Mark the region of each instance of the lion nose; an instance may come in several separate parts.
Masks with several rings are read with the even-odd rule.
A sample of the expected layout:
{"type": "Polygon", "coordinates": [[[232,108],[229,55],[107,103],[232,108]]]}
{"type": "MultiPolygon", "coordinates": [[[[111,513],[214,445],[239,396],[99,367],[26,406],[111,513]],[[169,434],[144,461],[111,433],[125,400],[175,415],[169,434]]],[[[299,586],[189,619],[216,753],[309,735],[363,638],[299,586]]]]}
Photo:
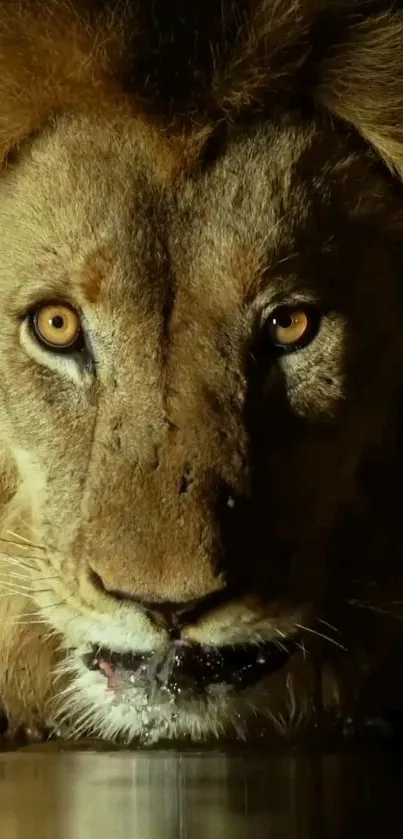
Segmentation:
{"type": "Polygon", "coordinates": [[[197,599],[185,602],[173,602],[169,601],[153,602],[141,602],[142,608],[151,621],[157,626],[164,629],[174,638],[179,636],[181,629],[185,626],[196,622],[203,613],[211,609],[223,600],[223,591],[210,594],[197,599]]]}
{"type": "Polygon", "coordinates": [[[231,599],[234,595],[234,591],[229,587],[224,579],[219,580],[220,587],[208,592],[197,598],[179,601],[163,600],[146,600],[140,596],[128,595],[122,590],[109,587],[97,571],[90,567],[89,578],[90,584],[97,589],[120,601],[134,604],[144,612],[155,625],[166,630],[174,638],[179,638],[182,627],[196,622],[202,614],[231,599]]]}

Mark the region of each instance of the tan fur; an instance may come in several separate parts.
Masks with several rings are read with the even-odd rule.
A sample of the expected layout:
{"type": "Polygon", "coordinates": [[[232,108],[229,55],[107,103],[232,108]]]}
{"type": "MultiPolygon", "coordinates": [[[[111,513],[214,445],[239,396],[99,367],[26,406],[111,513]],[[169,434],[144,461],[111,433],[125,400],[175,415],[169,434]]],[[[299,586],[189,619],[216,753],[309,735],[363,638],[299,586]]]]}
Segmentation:
{"type": "Polygon", "coordinates": [[[317,721],[342,723],[354,710],[369,679],[399,638],[399,624],[384,613],[399,612],[401,594],[400,504],[394,488],[401,475],[402,300],[403,214],[382,160],[399,172],[403,164],[400,114],[403,84],[400,11],[374,3],[270,0],[217,4],[204,19],[202,4],[191,3],[181,23],[156,3],[153,23],[146,3],[6,2],[0,7],[0,156],[4,163],[0,181],[0,589],[0,704],[13,731],[23,726],[130,739],[152,729],[152,736],[207,738],[236,732],[245,736],[268,722],[279,732],[293,734],[317,721]],[[282,671],[235,700],[221,694],[202,707],[194,700],[177,712],[149,708],[143,696],[131,711],[106,704],[100,675],[92,682],[80,659],[93,646],[148,652],[168,643],[163,626],[146,614],[143,603],[173,602],[185,608],[204,597],[211,604],[182,628],[182,639],[211,646],[284,639],[298,630],[301,650],[282,671]],[[79,310],[90,345],[84,362],[41,350],[30,332],[26,315],[33,305],[61,298],[79,310]],[[323,315],[319,335],[305,349],[275,361],[262,343],[265,319],[281,303],[315,303],[323,315]]]}

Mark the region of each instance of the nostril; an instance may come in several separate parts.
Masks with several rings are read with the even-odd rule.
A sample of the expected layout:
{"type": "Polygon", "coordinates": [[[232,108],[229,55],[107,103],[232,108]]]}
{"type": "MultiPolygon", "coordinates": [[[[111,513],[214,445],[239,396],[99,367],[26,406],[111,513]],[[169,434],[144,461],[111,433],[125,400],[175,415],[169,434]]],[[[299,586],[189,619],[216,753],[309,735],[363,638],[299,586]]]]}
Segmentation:
{"type": "Polygon", "coordinates": [[[89,579],[92,585],[99,590],[105,591],[106,590],[101,577],[98,573],[91,568],[90,568],[88,573],[89,579]]]}
{"type": "Polygon", "coordinates": [[[152,603],[143,601],[141,605],[144,611],[154,624],[168,631],[172,638],[179,637],[183,627],[197,621],[203,613],[212,609],[224,602],[229,598],[229,592],[225,589],[216,591],[197,599],[185,602],[173,602],[165,601],[152,603]]]}
{"type": "Polygon", "coordinates": [[[152,622],[158,627],[166,630],[172,639],[180,637],[180,631],[183,624],[177,612],[170,605],[152,604],[147,604],[142,604],[145,613],[152,622]]]}

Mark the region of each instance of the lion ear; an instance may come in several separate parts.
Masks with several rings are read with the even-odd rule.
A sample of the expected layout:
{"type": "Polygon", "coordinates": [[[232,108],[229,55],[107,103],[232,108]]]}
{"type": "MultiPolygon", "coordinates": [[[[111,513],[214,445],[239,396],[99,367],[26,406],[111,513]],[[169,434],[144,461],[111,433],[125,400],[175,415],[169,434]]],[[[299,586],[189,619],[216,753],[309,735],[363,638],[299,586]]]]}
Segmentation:
{"type": "Polygon", "coordinates": [[[374,147],[390,168],[403,178],[403,11],[390,11],[353,22],[347,26],[338,44],[333,44],[321,62],[316,98],[331,114],[353,125],[370,144],[374,147]]]}

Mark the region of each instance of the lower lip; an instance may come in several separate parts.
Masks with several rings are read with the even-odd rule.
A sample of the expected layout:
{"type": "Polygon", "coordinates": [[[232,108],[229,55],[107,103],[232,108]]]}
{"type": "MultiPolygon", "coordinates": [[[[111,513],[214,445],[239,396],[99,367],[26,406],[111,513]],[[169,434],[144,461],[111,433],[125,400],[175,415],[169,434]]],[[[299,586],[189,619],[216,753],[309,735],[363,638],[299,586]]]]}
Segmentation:
{"type": "Polygon", "coordinates": [[[284,640],[281,647],[272,642],[260,645],[238,645],[218,648],[187,644],[182,642],[174,643],[162,653],[119,653],[103,648],[86,655],[83,660],[89,669],[102,672],[107,681],[107,686],[112,690],[116,690],[119,681],[129,682],[133,685],[146,682],[155,683],[174,692],[185,687],[199,693],[215,685],[222,685],[238,691],[251,687],[263,679],[279,670],[286,664],[297,648],[297,639],[284,640]]]}

